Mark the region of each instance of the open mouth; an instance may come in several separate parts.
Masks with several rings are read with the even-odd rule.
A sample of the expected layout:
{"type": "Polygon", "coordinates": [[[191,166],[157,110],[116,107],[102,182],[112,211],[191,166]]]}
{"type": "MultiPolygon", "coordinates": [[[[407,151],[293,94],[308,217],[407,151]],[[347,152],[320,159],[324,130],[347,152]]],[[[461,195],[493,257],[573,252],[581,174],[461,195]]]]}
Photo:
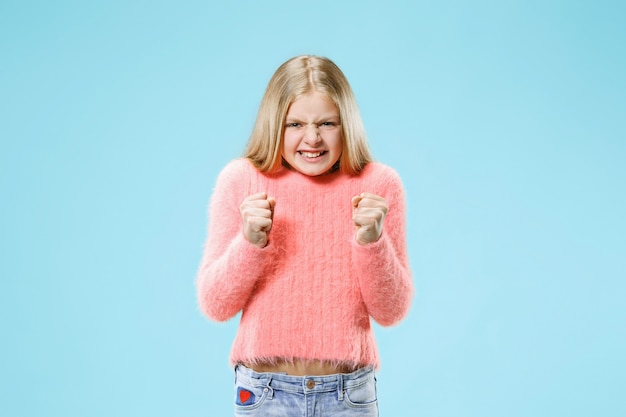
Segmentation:
{"type": "Polygon", "coordinates": [[[312,152],[302,151],[298,151],[298,153],[302,156],[306,158],[310,158],[311,159],[319,157],[325,154],[327,152],[325,151],[312,152]]]}

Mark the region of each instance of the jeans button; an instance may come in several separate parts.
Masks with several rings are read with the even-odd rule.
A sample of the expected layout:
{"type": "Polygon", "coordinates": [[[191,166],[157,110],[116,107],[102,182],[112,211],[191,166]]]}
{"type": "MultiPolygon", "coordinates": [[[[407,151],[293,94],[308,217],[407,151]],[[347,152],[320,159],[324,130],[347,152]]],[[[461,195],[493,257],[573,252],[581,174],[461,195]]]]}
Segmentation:
{"type": "Polygon", "coordinates": [[[313,380],[308,380],[306,383],[307,388],[309,389],[313,389],[315,386],[315,381],[313,380]]]}

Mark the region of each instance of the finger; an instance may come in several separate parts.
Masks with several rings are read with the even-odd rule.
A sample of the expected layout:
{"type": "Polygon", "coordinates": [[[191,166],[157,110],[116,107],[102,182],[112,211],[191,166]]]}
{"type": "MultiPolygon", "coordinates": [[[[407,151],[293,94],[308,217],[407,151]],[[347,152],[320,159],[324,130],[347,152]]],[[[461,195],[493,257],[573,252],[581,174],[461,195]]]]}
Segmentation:
{"type": "Polygon", "coordinates": [[[385,201],[383,200],[385,199],[381,196],[373,193],[366,192],[364,192],[359,195],[363,198],[385,201]]]}
{"type": "Polygon", "coordinates": [[[367,226],[367,225],[371,224],[371,222],[367,217],[361,216],[353,216],[353,221],[356,226],[359,227],[367,226]]]}
{"type": "Polygon", "coordinates": [[[365,214],[357,213],[353,216],[353,223],[363,226],[370,225],[382,224],[382,219],[385,217],[380,213],[369,213],[365,214]]]}
{"type": "Polygon", "coordinates": [[[257,217],[262,218],[272,218],[272,212],[270,209],[266,208],[249,207],[245,207],[242,211],[242,216],[245,218],[253,218],[257,217]]]}
{"type": "Polygon", "coordinates": [[[353,221],[357,224],[363,226],[368,225],[372,225],[378,222],[382,217],[382,213],[359,213],[361,212],[353,214],[353,221]]]}
{"type": "Polygon", "coordinates": [[[272,221],[270,218],[262,217],[252,217],[246,220],[248,224],[250,229],[254,232],[270,231],[272,226],[272,221]]]}
{"type": "Polygon", "coordinates": [[[379,205],[386,205],[386,200],[382,197],[372,194],[370,195],[366,195],[362,197],[361,201],[361,205],[366,204],[370,206],[379,205]]]}
{"type": "Polygon", "coordinates": [[[259,192],[251,195],[245,198],[244,201],[267,200],[267,193],[263,192],[259,192]]]}
{"type": "Polygon", "coordinates": [[[385,201],[376,201],[369,199],[365,199],[360,202],[359,206],[353,210],[358,213],[372,216],[377,218],[381,218],[385,217],[389,209],[385,201]]]}
{"type": "Polygon", "coordinates": [[[258,222],[258,224],[260,228],[261,231],[269,232],[271,230],[273,223],[272,219],[268,218],[260,218],[258,222]]]}
{"type": "Polygon", "coordinates": [[[272,210],[271,202],[265,199],[260,199],[258,200],[244,200],[241,205],[240,208],[242,210],[248,208],[256,208],[261,209],[272,210]]]}
{"type": "Polygon", "coordinates": [[[384,201],[375,201],[367,199],[362,199],[357,208],[356,206],[353,211],[354,213],[371,214],[382,213],[380,214],[385,215],[388,211],[388,207],[384,201]]]}
{"type": "Polygon", "coordinates": [[[357,196],[352,197],[351,202],[353,207],[358,207],[361,200],[362,200],[362,196],[361,195],[357,195],[357,196]]]}
{"type": "Polygon", "coordinates": [[[267,200],[269,204],[270,208],[270,209],[272,212],[273,213],[275,205],[276,205],[276,200],[272,197],[268,197],[267,200]]]}

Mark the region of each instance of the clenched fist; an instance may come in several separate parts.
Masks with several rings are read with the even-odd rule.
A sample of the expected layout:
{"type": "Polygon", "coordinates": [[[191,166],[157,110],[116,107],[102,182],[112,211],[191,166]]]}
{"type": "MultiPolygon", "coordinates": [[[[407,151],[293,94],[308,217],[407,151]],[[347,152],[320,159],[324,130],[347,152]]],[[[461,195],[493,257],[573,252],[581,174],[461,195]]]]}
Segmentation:
{"type": "Polygon", "coordinates": [[[384,219],[388,211],[388,207],[385,199],[375,194],[367,193],[362,193],[352,198],[353,213],[352,215],[353,221],[356,227],[356,240],[359,244],[364,245],[378,241],[382,233],[384,219]]]}
{"type": "Polygon", "coordinates": [[[273,198],[268,197],[266,193],[262,192],[250,196],[245,199],[240,206],[240,211],[243,223],[243,233],[246,240],[257,247],[262,248],[267,245],[269,233],[271,229],[274,209],[276,202],[273,198]]]}

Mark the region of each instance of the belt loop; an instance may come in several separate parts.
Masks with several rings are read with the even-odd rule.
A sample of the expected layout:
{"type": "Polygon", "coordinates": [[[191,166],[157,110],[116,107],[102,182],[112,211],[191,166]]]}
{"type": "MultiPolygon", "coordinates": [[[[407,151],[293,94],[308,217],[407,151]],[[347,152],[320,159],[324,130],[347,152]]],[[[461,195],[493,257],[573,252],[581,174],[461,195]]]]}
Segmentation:
{"type": "Polygon", "coordinates": [[[271,400],[272,398],[273,400],[273,389],[271,386],[272,378],[273,377],[269,376],[267,381],[266,388],[268,390],[268,394],[267,398],[271,400]]]}
{"type": "Polygon", "coordinates": [[[344,376],[343,374],[339,374],[337,375],[338,381],[338,385],[337,383],[338,389],[338,399],[339,401],[343,401],[344,399],[344,390],[343,388],[344,376]]]}

